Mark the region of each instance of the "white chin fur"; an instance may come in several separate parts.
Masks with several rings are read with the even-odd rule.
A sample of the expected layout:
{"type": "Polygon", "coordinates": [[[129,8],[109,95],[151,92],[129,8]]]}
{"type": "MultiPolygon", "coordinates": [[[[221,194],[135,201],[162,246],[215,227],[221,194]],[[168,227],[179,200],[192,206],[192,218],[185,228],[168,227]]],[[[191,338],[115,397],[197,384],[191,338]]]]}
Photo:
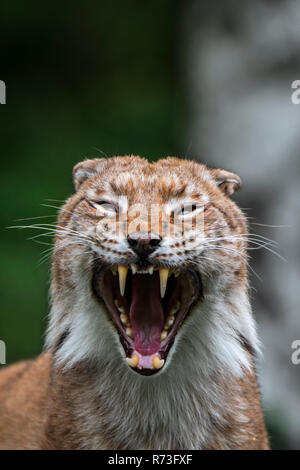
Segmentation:
{"type": "Polygon", "coordinates": [[[152,444],[155,449],[174,448],[204,448],[209,437],[210,421],[212,416],[221,422],[224,405],[222,394],[218,387],[216,375],[226,377],[240,377],[250,366],[248,354],[240,344],[239,335],[243,335],[253,349],[259,351],[259,346],[246,292],[242,289],[233,290],[230,298],[223,299],[219,293],[213,292],[214,287],[210,286],[210,294],[194,308],[182,326],[170,351],[165,365],[161,372],[152,376],[142,376],[132,371],[126,364],[124,351],[114,328],[107,320],[107,316],[97,299],[92,295],[90,275],[80,273],[80,281],[75,292],[65,292],[62,300],[53,299],[49,326],[47,336],[46,347],[52,349],[67,328],[69,334],[56,354],[56,360],[67,370],[79,362],[88,361],[98,365],[99,377],[96,394],[100,394],[111,412],[110,421],[113,428],[118,427],[123,442],[127,440],[129,448],[139,449],[143,447],[143,434],[137,423],[142,423],[145,428],[145,436],[149,434],[149,429],[156,429],[152,444]],[[180,436],[174,419],[180,419],[181,426],[180,436]],[[199,401],[205,403],[205,407],[199,407],[199,401]]]}

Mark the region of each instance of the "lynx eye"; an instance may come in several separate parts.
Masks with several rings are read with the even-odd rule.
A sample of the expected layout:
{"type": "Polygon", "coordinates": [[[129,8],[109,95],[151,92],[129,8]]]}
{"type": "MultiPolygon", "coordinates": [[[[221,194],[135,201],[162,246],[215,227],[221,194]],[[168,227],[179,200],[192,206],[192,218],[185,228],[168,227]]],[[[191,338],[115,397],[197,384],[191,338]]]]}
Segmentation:
{"type": "Polygon", "coordinates": [[[201,209],[201,206],[197,204],[193,203],[185,203],[187,204],[182,204],[181,206],[174,210],[174,215],[178,215],[183,216],[193,213],[199,209],[201,209]]]}
{"type": "Polygon", "coordinates": [[[92,206],[98,210],[100,210],[107,213],[114,214],[119,212],[119,208],[117,204],[112,202],[109,202],[104,200],[100,200],[98,201],[89,201],[92,206]]]}

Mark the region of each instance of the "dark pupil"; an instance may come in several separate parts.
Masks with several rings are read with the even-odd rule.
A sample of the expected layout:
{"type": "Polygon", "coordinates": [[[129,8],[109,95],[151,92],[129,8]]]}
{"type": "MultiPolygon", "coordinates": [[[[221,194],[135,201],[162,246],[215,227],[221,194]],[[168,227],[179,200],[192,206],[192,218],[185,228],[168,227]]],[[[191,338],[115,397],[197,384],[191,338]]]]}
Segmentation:
{"type": "Polygon", "coordinates": [[[192,205],[188,206],[182,207],[181,212],[181,214],[188,213],[193,211],[196,210],[196,205],[192,205]]]}

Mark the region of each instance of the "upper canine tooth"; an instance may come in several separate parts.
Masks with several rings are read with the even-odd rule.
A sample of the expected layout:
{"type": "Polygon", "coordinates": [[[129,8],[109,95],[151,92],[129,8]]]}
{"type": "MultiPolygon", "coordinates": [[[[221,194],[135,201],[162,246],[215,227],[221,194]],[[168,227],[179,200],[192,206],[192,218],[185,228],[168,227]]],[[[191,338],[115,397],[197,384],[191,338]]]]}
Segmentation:
{"type": "Polygon", "coordinates": [[[119,284],[121,296],[124,296],[126,284],[126,280],[128,271],[128,267],[126,266],[119,265],[118,268],[119,280],[119,284]]]}
{"type": "Polygon", "coordinates": [[[154,269],[153,265],[152,267],[151,265],[148,269],[149,274],[151,274],[152,276],[154,269]]]}
{"type": "Polygon", "coordinates": [[[131,367],[134,368],[136,368],[139,362],[139,358],[138,355],[134,354],[131,357],[131,358],[126,357],[127,364],[131,367]]]}
{"type": "Polygon", "coordinates": [[[162,358],[161,360],[158,355],[156,356],[152,359],[152,364],[154,368],[155,369],[159,369],[163,367],[165,361],[162,358]]]}
{"type": "Polygon", "coordinates": [[[167,285],[169,270],[168,268],[161,268],[159,269],[160,283],[160,292],[162,299],[165,295],[167,285]]]}
{"type": "Polygon", "coordinates": [[[175,278],[177,278],[179,276],[180,272],[179,270],[175,270],[174,273],[175,278]]]}

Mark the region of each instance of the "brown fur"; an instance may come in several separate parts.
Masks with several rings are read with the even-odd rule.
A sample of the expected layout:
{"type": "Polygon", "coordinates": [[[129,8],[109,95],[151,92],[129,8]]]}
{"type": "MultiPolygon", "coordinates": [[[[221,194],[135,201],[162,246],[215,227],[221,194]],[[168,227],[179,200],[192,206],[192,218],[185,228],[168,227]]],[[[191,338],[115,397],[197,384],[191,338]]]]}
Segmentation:
{"type": "MultiPolygon", "coordinates": [[[[23,362],[9,367],[2,371],[0,375],[0,410],[1,414],[0,427],[0,449],[68,449],[89,448],[94,439],[100,437],[94,435],[93,431],[87,434],[82,432],[82,421],[78,413],[90,399],[90,395],[96,372],[85,364],[64,373],[61,369],[51,368],[51,354],[43,354],[34,361],[23,362]]],[[[252,374],[248,373],[235,385],[242,390],[241,398],[245,399],[247,423],[236,423],[233,415],[228,417],[230,423],[225,429],[221,429],[221,438],[210,443],[208,449],[220,450],[224,448],[224,441],[232,441],[232,449],[249,450],[267,450],[269,446],[262,415],[259,393],[254,370],[252,374]],[[235,444],[236,434],[240,432],[241,425],[247,437],[242,447],[235,444]]],[[[113,436],[104,433],[100,438],[101,449],[123,449],[119,442],[115,441],[113,436]]],[[[231,383],[227,393],[233,404],[228,406],[229,411],[237,398],[232,393],[232,387],[235,391],[235,386],[231,383]]],[[[91,403],[90,414],[96,413],[101,407],[101,398],[98,402],[91,403]]]]}
{"type": "MultiPolygon", "coordinates": [[[[64,332],[50,352],[45,353],[34,361],[23,362],[1,370],[0,377],[0,449],[126,449],[126,443],[122,442],[114,429],[105,427],[110,413],[100,396],[94,394],[98,375],[97,368],[87,360],[67,370],[63,370],[54,359],[53,353],[61,347],[68,332],[64,332]],[[91,425],[95,416],[99,416],[100,422],[95,426],[91,425]]],[[[109,159],[90,160],[79,164],[74,168],[74,179],[77,192],[67,202],[60,213],[59,226],[80,229],[97,222],[99,218],[86,199],[87,191],[92,191],[99,199],[104,191],[111,191],[116,195],[126,194],[131,204],[142,202],[146,204],[164,204],[170,199],[187,196],[201,201],[204,193],[208,195],[211,201],[206,208],[206,232],[223,233],[225,227],[228,234],[245,234],[247,229],[245,219],[238,208],[228,196],[242,184],[237,176],[222,170],[210,170],[199,164],[174,158],[164,159],[152,164],[138,157],[116,157],[109,159]],[[138,183],[141,176],[145,178],[143,184],[138,183]]],[[[207,449],[268,449],[268,440],[264,425],[254,365],[251,371],[245,371],[244,377],[228,382],[221,376],[219,385],[226,402],[226,427],[215,422],[207,449]],[[241,407],[242,419],[238,412],[241,407]]],[[[62,247],[59,243],[65,239],[65,233],[58,233],[54,252],[52,294],[54,300],[63,299],[66,291],[71,292],[76,290],[76,283],[72,276],[72,262],[78,262],[72,247],[62,247]]],[[[225,254],[221,250],[218,255],[228,273],[228,284],[222,293],[225,297],[234,286],[247,286],[246,257],[225,254]]],[[[103,240],[98,240],[99,246],[109,253],[119,256],[116,239],[111,235],[103,240]]],[[[180,256],[189,255],[189,243],[194,243],[192,239],[174,243],[171,247],[180,256]]],[[[244,255],[246,248],[246,241],[240,240],[233,246],[244,255]]]]}
{"type": "Polygon", "coordinates": [[[39,445],[40,437],[44,432],[47,420],[47,409],[48,393],[50,373],[50,354],[45,354],[33,361],[22,362],[1,370],[0,379],[0,449],[39,449],[39,445]]]}

